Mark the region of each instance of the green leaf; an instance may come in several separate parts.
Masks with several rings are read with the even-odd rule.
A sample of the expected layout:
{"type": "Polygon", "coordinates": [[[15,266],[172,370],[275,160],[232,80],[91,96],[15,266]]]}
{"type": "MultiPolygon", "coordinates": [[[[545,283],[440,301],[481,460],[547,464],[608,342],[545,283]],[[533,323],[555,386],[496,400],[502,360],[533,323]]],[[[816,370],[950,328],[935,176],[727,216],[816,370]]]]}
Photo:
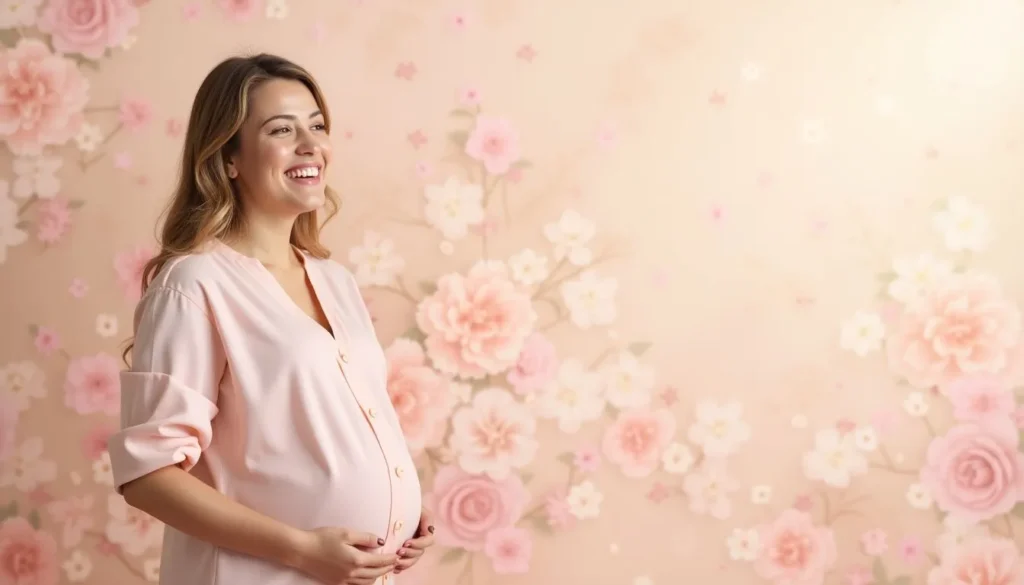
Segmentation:
{"type": "Polygon", "coordinates": [[[26,229],[31,225],[29,221],[25,220],[21,220],[16,223],[15,226],[17,229],[22,230],[26,229]]]}
{"type": "Polygon", "coordinates": [[[511,165],[511,168],[521,170],[526,169],[532,167],[532,163],[525,159],[520,159],[511,165]]]}
{"type": "Polygon", "coordinates": [[[893,579],[890,583],[890,585],[911,585],[911,580],[910,576],[903,575],[893,579]]]}
{"type": "Polygon", "coordinates": [[[7,519],[18,515],[18,505],[17,501],[11,501],[8,505],[0,509],[0,522],[7,519]]]}
{"type": "Polygon", "coordinates": [[[419,283],[419,287],[422,292],[426,295],[430,295],[437,291],[437,282],[429,280],[424,280],[419,283]]]}
{"type": "Polygon", "coordinates": [[[568,466],[574,466],[575,454],[571,452],[567,452],[560,454],[557,458],[559,461],[568,466]]]}
{"type": "Polygon", "coordinates": [[[948,209],[948,198],[942,198],[932,203],[930,207],[933,212],[942,212],[948,209]]]}
{"type": "Polygon", "coordinates": [[[34,324],[29,324],[28,328],[31,335],[34,336],[38,334],[38,326],[34,324]]]}
{"type": "Polygon", "coordinates": [[[545,516],[539,514],[538,515],[534,515],[523,518],[537,531],[547,533],[552,533],[553,529],[545,516]]]}
{"type": "Polygon", "coordinates": [[[878,273],[877,278],[880,282],[887,284],[893,280],[897,277],[896,273],[891,271],[887,271],[878,273]]]}
{"type": "Polygon", "coordinates": [[[628,350],[636,356],[639,357],[643,355],[652,345],[650,342],[635,342],[628,345],[628,350]]]}
{"type": "Polygon", "coordinates": [[[405,338],[421,343],[425,340],[426,336],[419,328],[414,326],[409,329],[402,334],[401,337],[405,338]]]}
{"type": "Polygon", "coordinates": [[[1010,513],[1014,516],[1024,519],[1024,502],[1017,504],[1010,513]]]}
{"type": "Polygon", "coordinates": [[[20,34],[14,29],[7,29],[3,30],[0,30],[0,41],[4,46],[9,47],[13,47],[17,42],[20,38],[20,34]]]}
{"type": "Polygon", "coordinates": [[[452,548],[447,551],[443,554],[439,560],[439,563],[443,564],[447,564],[455,562],[462,558],[466,554],[467,550],[460,548],[452,548]]]}
{"type": "Polygon", "coordinates": [[[524,472],[519,474],[520,476],[521,481],[525,484],[529,483],[533,478],[533,473],[524,472]]]}
{"type": "Polygon", "coordinates": [[[456,108],[451,111],[449,115],[460,117],[467,117],[472,118],[476,116],[475,112],[462,108],[456,108]]]}
{"type": "Polygon", "coordinates": [[[41,521],[40,516],[38,510],[33,509],[28,515],[27,518],[30,524],[37,530],[39,530],[41,526],[41,521]]]}
{"type": "Polygon", "coordinates": [[[468,132],[464,131],[454,131],[449,133],[449,140],[456,146],[461,149],[464,149],[468,138],[468,132]]]}
{"type": "Polygon", "coordinates": [[[82,200],[72,200],[74,201],[69,201],[68,205],[70,209],[78,209],[84,206],[85,202],[82,200]]]}
{"type": "Polygon", "coordinates": [[[938,522],[943,524],[946,515],[944,511],[937,506],[933,506],[932,509],[935,515],[938,522]]]}
{"type": "Polygon", "coordinates": [[[885,565],[884,564],[880,557],[876,557],[872,567],[873,579],[873,585],[889,585],[889,582],[885,565]]]}

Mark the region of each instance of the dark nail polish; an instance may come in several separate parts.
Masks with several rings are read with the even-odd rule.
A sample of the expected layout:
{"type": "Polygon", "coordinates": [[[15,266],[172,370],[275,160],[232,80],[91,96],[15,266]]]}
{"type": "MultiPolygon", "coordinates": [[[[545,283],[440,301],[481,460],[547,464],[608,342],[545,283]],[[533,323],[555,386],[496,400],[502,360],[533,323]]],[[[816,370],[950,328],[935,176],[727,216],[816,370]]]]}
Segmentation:
{"type": "Polygon", "coordinates": [[[427,527],[429,533],[433,534],[435,530],[434,525],[433,527],[432,525],[427,527]]]}
{"type": "Polygon", "coordinates": [[[382,538],[378,538],[377,541],[378,545],[382,546],[385,544],[385,540],[382,538]]]}

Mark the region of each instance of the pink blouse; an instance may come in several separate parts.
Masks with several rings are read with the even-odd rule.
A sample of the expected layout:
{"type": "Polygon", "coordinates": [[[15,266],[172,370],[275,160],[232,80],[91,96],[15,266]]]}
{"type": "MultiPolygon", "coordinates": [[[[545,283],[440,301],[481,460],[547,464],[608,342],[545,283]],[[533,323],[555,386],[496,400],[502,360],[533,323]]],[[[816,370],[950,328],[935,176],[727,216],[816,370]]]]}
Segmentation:
{"type": "MultiPolygon", "coordinates": [[[[394,552],[416,532],[421,509],[420,483],[386,390],[386,361],[353,275],[339,263],[303,255],[309,279],[334,332],[333,336],[299,308],[260,262],[217,242],[208,250],[171,261],[159,274],[137,306],[131,369],[121,373],[121,430],[108,441],[115,487],[169,465],[178,465],[236,501],[302,530],[330,525],[368,532],[386,540],[379,552],[394,552]]],[[[217,547],[166,527],[160,577],[161,585],[312,585],[315,581],[289,568],[217,547]]],[[[393,574],[378,581],[393,585],[393,574]]]]}

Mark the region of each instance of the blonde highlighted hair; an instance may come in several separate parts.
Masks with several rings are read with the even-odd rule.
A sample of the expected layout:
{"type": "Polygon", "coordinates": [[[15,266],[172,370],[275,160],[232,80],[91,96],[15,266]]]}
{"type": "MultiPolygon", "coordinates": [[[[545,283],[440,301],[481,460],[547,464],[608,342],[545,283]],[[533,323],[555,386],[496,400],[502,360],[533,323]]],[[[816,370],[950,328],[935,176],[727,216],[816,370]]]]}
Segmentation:
{"type": "MultiPolygon", "coordinates": [[[[228,58],[216,65],[205,77],[194,98],[182,150],[178,182],[166,211],[159,237],[160,251],[145,265],[142,276],[142,295],[165,265],[174,258],[192,253],[211,240],[235,234],[243,227],[244,219],[238,193],[227,172],[227,163],[239,146],[239,131],[247,117],[253,91],[267,81],[278,79],[298,81],[310,90],[323,116],[326,130],[330,133],[331,121],[327,105],[319,85],[306,69],[280,56],[262,53],[254,56],[228,58]]],[[[312,211],[300,215],[294,224],[290,239],[293,245],[315,257],[328,258],[330,251],[320,243],[319,237],[322,226],[338,212],[340,201],[336,193],[327,186],[324,221],[318,221],[318,212],[312,211]]],[[[123,354],[126,363],[133,344],[131,338],[123,354]]]]}

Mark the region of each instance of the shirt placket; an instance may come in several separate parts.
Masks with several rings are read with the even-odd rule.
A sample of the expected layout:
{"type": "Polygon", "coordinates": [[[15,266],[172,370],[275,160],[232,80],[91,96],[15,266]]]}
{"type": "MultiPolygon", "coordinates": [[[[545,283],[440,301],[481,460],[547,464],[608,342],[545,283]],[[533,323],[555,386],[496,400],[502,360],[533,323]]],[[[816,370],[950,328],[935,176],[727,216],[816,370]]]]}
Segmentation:
{"type": "MultiPolygon", "coordinates": [[[[399,499],[396,495],[397,482],[401,482],[405,472],[404,468],[387,455],[390,449],[384,445],[390,443],[391,435],[386,428],[386,424],[383,420],[382,414],[371,398],[361,395],[360,385],[354,383],[348,372],[349,357],[346,348],[340,347],[338,351],[338,365],[349,389],[360,408],[378,444],[388,472],[389,486],[389,516],[386,533],[382,537],[386,541],[378,550],[390,549],[395,550],[401,547],[401,542],[395,547],[395,542],[404,527],[399,499]]],[[[389,573],[378,579],[379,584],[390,584],[393,580],[393,574],[389,573]]]]}

